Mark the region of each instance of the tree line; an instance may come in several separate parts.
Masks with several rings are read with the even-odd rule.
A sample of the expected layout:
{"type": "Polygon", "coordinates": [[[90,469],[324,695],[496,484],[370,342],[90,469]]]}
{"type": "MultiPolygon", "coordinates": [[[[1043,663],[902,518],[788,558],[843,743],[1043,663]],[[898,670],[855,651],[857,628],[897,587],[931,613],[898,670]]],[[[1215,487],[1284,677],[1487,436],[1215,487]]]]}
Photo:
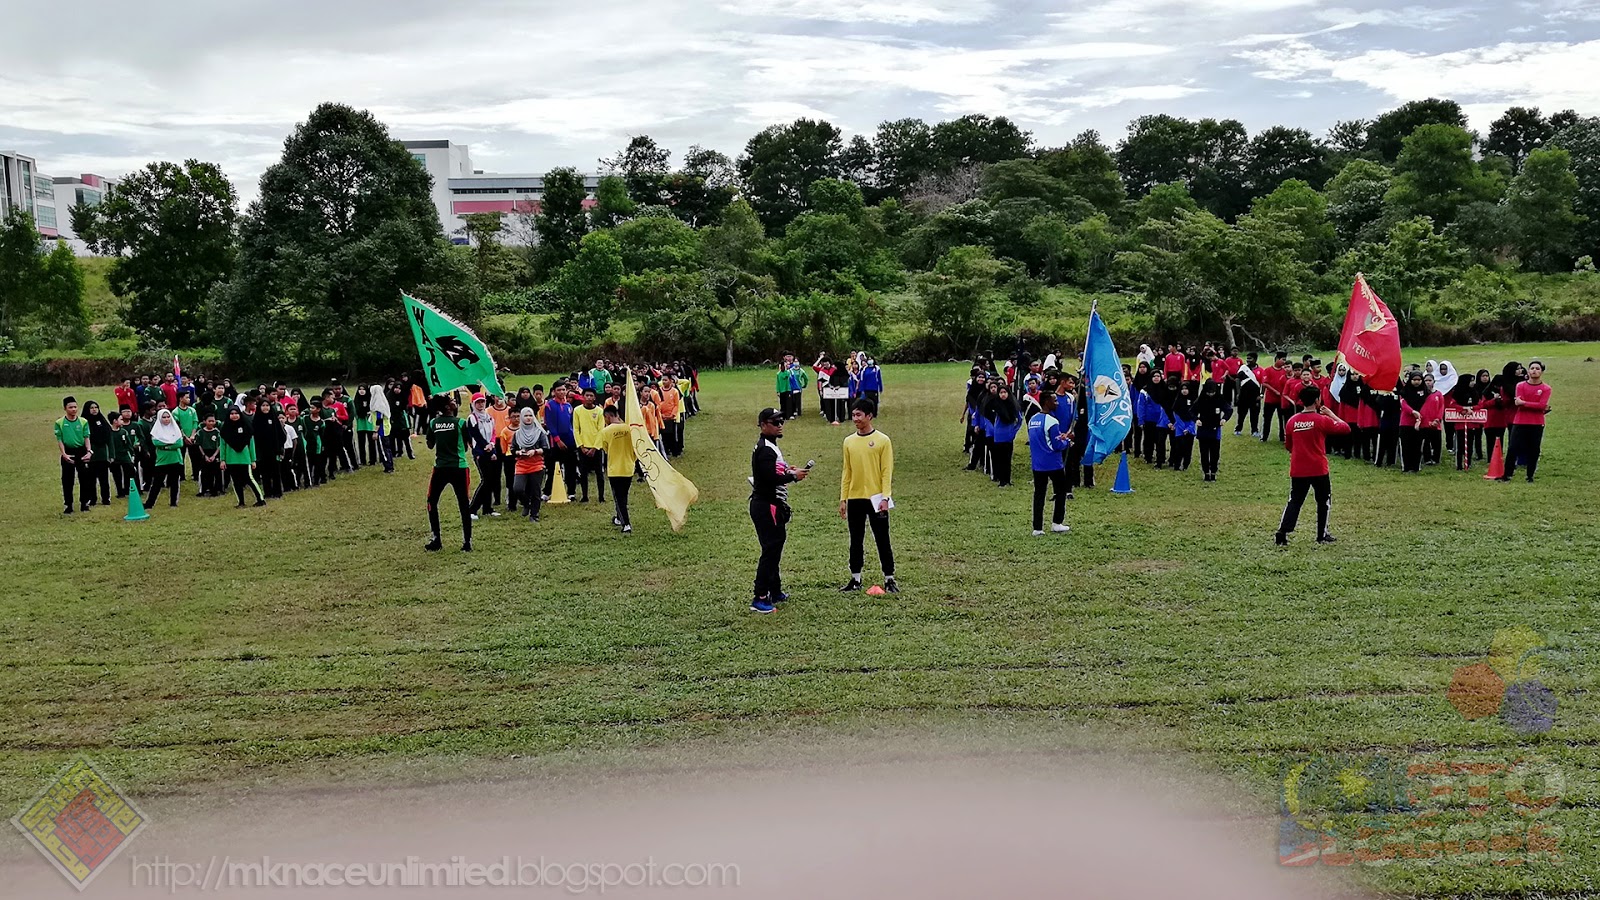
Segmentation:
{"type": "MultiPolygon", "coordinates": [[[[256,369],[392,366],[411,352],[396,296],[409,289],[468,321],[512,358],[550,348],[575,352],[604,341],[728,362],[790,346],[869,346],[911,357],[955,354],[1013,333],[1059,296],[1095,295],[1119,311],[1113,330],[1132,335],[1204,334],[1242,345],[1327,338],[1354,272],[1364,271],[1415,338],[1529,337],[1562,315],[1596,316],[1593,308],[1553,309],[1529,298],[1527,278],[1590,271],[1600,240],[1600,119],[1515,106],[1477,135],[1453,100],[1411,102],[1369,120],[1339,122],[1324,136],[1278,125],[1251,135],[1239,121],[1152,115],[1135,119],[1114,148],[1091,130],[1060,147],[1044,147],[1006,118],[973,115],[933,124],[905,118],[848,139],[829,122],[803,118],[759,131],[736,158],[695,146],[676,156],[643,134],[604,160],[592,209],[575,168],[549,171],[536,212],[466,216],[465,247],[451,244],[431,203],[429,175],[370,113],[331,103],[320,106],[292,133],[247,210],[218,166],[198,161],[154,163],[128,177],[102,205],[74,210],[74,229],[98,251],[117,257],[110,280],[128,327],[168,347],[215,346],[235,365],[256,369]]],[[[13,284],[58,284],[36,243],[29,275],[0,241],[0,329],[10,338],[42,304],[13,284]]],[[[60,345],[84,338],[83,328],[56,328],[60,345]]]]}

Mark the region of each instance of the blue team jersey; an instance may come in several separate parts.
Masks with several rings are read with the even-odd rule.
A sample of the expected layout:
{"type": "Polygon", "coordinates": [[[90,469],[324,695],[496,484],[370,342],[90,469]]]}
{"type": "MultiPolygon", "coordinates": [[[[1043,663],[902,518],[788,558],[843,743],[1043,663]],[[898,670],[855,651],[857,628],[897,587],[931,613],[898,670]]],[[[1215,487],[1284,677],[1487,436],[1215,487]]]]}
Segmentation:
{"type": "Polygon", "coordinates": [[[1064,455],[1070,442],[1059,420],[1053,415],[1040,412],[1030,418],[1028,424],[1028,438],[1031,462],[1031,466],[1034,471],[1056,471],[1064,469],[1064,455]]]}

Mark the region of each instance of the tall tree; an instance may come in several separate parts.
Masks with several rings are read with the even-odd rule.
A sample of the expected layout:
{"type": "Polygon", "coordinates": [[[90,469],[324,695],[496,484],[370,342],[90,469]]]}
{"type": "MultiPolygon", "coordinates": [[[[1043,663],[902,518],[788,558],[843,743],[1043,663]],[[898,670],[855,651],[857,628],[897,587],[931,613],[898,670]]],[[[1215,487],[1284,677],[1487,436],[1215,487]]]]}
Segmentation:
{"type": "Polygon", "coordinates": [[[1578,231],[1577,254],[1600,257],[1600,117],[1582,118],[1560,130],[1549,144],[1569,152],[1571,169],[1578,183],[1578,192],[1574,205],[1575,212],[1585,218],[1578,231]]]}
{"type": "Polygon", "coordinates": [[[1387,232],[1385,199],[1392,185],[1393,175],[1387,167],[1370,160],[1356,159],[1347,164],[1328,184],[1329,216],[1342,243],[1347,248],[1363,242],[1379,242],[1387,232]]]}
{"type": "Polygon", "coordinates": [[[1359,119],[1338,121],[1329,129],[1326,144],[1335,152],[1349,156],[1360,154],[1368,148],[1368,130],[1371,124],[1368,120],[1359,119]]]}
{"type": "Polygon", "coordinates": [[[722,153],[692,145],[685,155],[682,169],[670,177],[666,191],[666,201],[676,216],[692,226],[697,227],[714,224],[719,221],[723,211],[737,194],[736,178],[737,174],[732,162],[722,153]]]}
{"type": "Polygon", "coordinates": [[[1473,158],[1471,134],[1454,125],[1433,124],[1421,126],[1405,139],[1396,165],[1394,181],[1386,200],[1403,217],[1428,216],[1440,230],[1450,224],[1460,206],[1477,201],[1491,202],[1498,199],[1504,185],[1497,177],[1484,172],[1473,158]]]}
{"type": "Polygon", "coordinates": [[[1270,193],[1283,183],[1292,179],[1300,180],[1316,190],[1321,190],[1332,174],[1327,163],[1328,149],[1303,129],[1276,126],[1264,130],[1251,139],[1247,152],[1245,180],[1252,196],[1262,196],[1270,193]]]}
{"type": "Polygon", "coordinates": [[[946,340],[952,350],[965,353],[970,351],[984,333],[990,297],[1006,270],[1006,264],[994,258],[987,247],[962,246],[953,248],[940,257],[932,272],[918,278],[915,284],[923,312],[933,334],[946,340]]]}
{"type": "Polygon", "coordinates": [[[1574,210],[1579,184],[1572,171],[1570,154],[1564,149],[1544,149],[1531,152],[1519,175],[1511,182],[1506,199],[1514,236],[1524,264],[1530,270],[1545,272],[1570,271],[1576,252],[1578,228],[1583,220],[1574,210]]]}
{"type": "Polygon", "coordinates": [[[213,286],[225,281],[233,272],[236,250],[237,194],[217,165],[190,159],[184,163],[154,162],[123,180],[100,205],[76,207],[73,220],[80,237],[101,254],[116,257],[108,277],[113,292],[124,301],[124,320],[132,327],[178,347],[190,346],[204,326],[204,303],[213,286]]]}
{"type": "Polygon", "coordinates": [[[65,242],[55,242],[49,254],[44,251],[33,217],[25,211],[13,210],[0,225],[0,337],[11,339],[19,347],[31,353],[50,347],[79,347],[88,341],[88,322],[84,304],[84,282],[82,270],[65,242]]]}
{"type": "Polygon", "coordinates": [[[599,161],[604,170],[615,173],[623,178],[629,196],[637,203],[643,205],[657,205],[664,202],[664,194],[671,171],[671,151],[661,147],[648,135],[631,136],[628,146],[612,158],[604,158],[599,161]]]}
{"type": "Polygon", "coordinates": [[[1537,107],[1512,107],[1492,123],[1488,137],[1483,144],[1484,153],[1503,156],[1510,161],[1513,174],[1520,172],[1523,162],[1531,152],[1542,147],[1553,135],[1554,131],[1537,107]]]}
{"type": "Polygon", "coordinates": [[[1142,196],[1159,185],[1180,181],[1187,183],[1192,173],[1192,161],[1199,156],[1201,139],[1195,124],[1184,119],[1162,114],[1142,116],[1130,123],[1127,136],[1117,148],[1117,164],[1128,191],[1135,198],[1142,196]]]}
{"type": "Polygon", "coordinates": [[[600,231],[586,234],[575,257],[563,265],[553,283],[559,307],[555,330],[557,338],[569,342],[591,339],[603,333],[609,325],[614,312],[624,270],[621,248],[616,239],[610,232],[600,231]]]}
{"type": "Polygon", "coordinates": [[[935,169],[948,173],[966,164],[986,164],[1028,156],[1032,148],[1031,134],[1021,130],[1007,118],[973,114],[937,124],[931,130],[932,146],[935,169]]]}
{"type": "Polygon", "coordinates": [[[1393,163],[1399,158],[1404,140],[1419,128],[1426,125],[1447,125],[1466,130],[1467,118],[1459,105],[1455,101],[1430,98],[1422,101],[1412,101],[1381,115],[1370,123],[1367,132],[1367,149],[1376,153],[1384,163],[1393,163]]]}
{"type": "Polygon", "coordinates": [[[1092,129],[1081,133],[1066,147],[1046,152],[1041,156],[1040,163],[1045,173],[1063,182],[1071,194],[1083,198],[1102,213],[1111,214],[1120,209],[1127,196],[1114,156],[1102,142],[1099,133],[1092,129]]]}
{"type": "Polygon", "coordinates": [[[1327,198],[1303,181],[1292,179],[1281,183],[1273,192],[1254,201],[1249,216],[1255,226],[1276,232],[1277,242],[1293,250],[1299,260],[1311,270],[1322,271],[1334,257],[1338,244],[1335,228],[1329,217],[1327,198]]]}
{"type": "Polygon", "coordinates": [[[260,193],[241,222],[241,246],[237,277],[216,298],[211,319],[215,336],[232,361],[245,366],[283,365],[309,361],[336,362],[353,374],[361,363],[390,364],[409,355],[410,335],[399,300],[400,291],[412,291],[466,318],[476,318],[476,284],[468,261],[450,253],[431,197],[431,178],[370,112],[328,102],[314,109],[285,142],[281,160],[268,168],[260,180],[260,193]]]}
{"type": "Polygon", "coordinates": [[[875,151],[870,140],[864,136],[859,134],[854,136],[841,152],[840,159],[840,169],[841,177],[858,185],[865,192],[870,192],[876,200],[884,196],[878,188],[875,151]]]}
{"type": "Polygon", "coordinates": [[[634,215],[639,205],[631,198],[629,189],[624,179],[617,176],[603,176],[599,181],[596,192],[596,203],[590,214],[591,222],[595,228],[613,228],[634,215]]]}
{"type": "Polygon", "coordinates": [[[840,157],[843,147],[839,129],[827,122],[802,118],[789,124],[771,126],[751,138],[737,164],[749,201],[764,222],[771,227],[782,228],[807,208],[807,193],[811,184],[822,178],[837,178],[842,174],[840,157]]]}
{"type": "Polygon", "coordinates": [[[909,118],[880,123],[874,141],[875,166],[879,188],[885,195],[904,198],[918,180],[935,168],[935,157],[932,129],[921,119],[909,118]]]}
{"type": "Polygon", "coordinates": [[[1197,202],[1217,216],[1230,221],[1248,208],[1250,198],[1245,185],[1246,175],[1245,171],[1249,140],[1245,127],[1236,120],[1201,119],[1196,125],[1197,151],[1191,162],[1190,189],[1197,202]]]}
{"type": "Polygon", "coordinates": [[[588,230],[588,217],[584,207],[586,189],[583,177],[572,167],[560,167],[547,172],[543,179],[543,192],[534,224],[537,240],[532,252],[532,265],[536,277],[549,278],[577,254],[580,242],[588,230]]]}

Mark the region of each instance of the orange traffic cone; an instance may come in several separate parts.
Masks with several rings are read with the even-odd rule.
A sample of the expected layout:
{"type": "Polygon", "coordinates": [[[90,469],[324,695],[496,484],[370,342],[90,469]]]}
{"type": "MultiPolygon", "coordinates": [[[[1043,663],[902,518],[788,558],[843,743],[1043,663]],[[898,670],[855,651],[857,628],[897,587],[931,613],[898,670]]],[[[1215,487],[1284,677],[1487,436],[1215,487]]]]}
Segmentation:
{"type": "Polygon", "coordinates": [[[1504,476],[1504,461],[1501,440],[1497,438],[1494,444],[1487,473],[1483,476],[1485,480],[1495,480],[1504,476]]]}

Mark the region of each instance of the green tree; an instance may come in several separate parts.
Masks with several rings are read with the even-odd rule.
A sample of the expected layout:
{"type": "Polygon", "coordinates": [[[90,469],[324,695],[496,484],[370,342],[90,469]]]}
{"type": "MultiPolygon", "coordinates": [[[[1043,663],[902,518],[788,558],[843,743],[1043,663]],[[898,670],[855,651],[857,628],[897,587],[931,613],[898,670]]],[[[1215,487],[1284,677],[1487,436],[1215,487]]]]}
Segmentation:
{"type": "Polygon", "coordinates": [[[1195,126],[1197,154],[1191,162],[1189,181],[1190,191],[1201,207],[1226,220],[1231,220],[1248,208],[1250,197],[1246,185],[1246,166],[1249,143],[1248,134],[1242,123],[1234,120],[1201,119],[1195,126]]]}
{"type": "Polygon", "coordinates": [[[1157,186],[1133,205],[1132,221],[1136,224],[1151,220],[1174,222],[1179,216],[1180,211],[1195,212],[1200,208],[1183,183],[1177,182],[1157,186]]]}
{"type": "Polygon", "coordinates": [[[63,241],[56,241],[52,250],[44,257],[41,274],[40,294],[43,302],[35,316],[38,336],[42,342],[51,346],[73,348],[85,346],[90,339],[88,314],[85,305],[85,280],[83,270],[71,248],[63,241]]]}
{"type": "Polygon", "coordinates": [[[562,266],[553,285],[558,304],[555,333],[558,339],[569,343],[596,337],[608,328],[615,309],[624,269],[621,247],[610,232],[598,231],[584,235],[575,257],[562,266]]]}
{"type": "Polygon", "coordinates": [[[1492,202],[1497,200],[1504,185],[1496,176],[1485,173],[1473,158],[1471,134],[1456,125],[1422,125],[1405,139],[1395,167],[1395,178],[1385,201],[1402,217],[1428,216],[1441,229],[1450,223],[1461,206],[1477,201],[1492,202]]]}
{"type": "Polygon", "coordinates": [[[1039,162],[1031,159],[1012,159],[989,165],[984,171],[982,178],[983,198],[992,203],[1010,199],[1037,198],[1052,207],[1062,206],[1073,197],[1070,187],[1063,181],[1048,174],[1039,162]]]}
{"type": "Polygon", "coordinates": [[[1347,164],[1328,184],[1329,217],[1342,244],[1348,247],[1364,242],[1376,242],[1382,240],[1387,231],[1385,199],[1392,185],[1393,175],[1387,167],[1369,160],[1357,159],[1347,164]]]}
{"type": "Polygon", "coordinates": [[[535,276],[542,279],[550,277],[577,254],[580,242],[588,230],[588,216],[584,206],[586,189],[583,177],[572,167],[560,167],[547,172],[543,179],[543,193],[533,225],[538,240],[532,250],[532,265],[535,276]]]}
{"type": "Polygon", "coordinates": [[[319,105],[285,142],[282,158],[263,173],[258,196],[241,223],[241,246],[237,275],[225,290],[214,291],[211,323],[218,342],[235,364],[262,369],[304,362],[339,363],[352,375],[361,364],[389,364],[412,355],[410,334],[398,297],[402,290],[413,292],[468,320],[476,318],[478,297],[470,261],[448,250],[431,196],[431,178],[373,115],[338,103],[319,105]]]}
{"type": "Polygon", "coordinates": [[[1574,211],[1584,219],[1578,230],[1578,255],[1600,256],[1600,117],[1591,117],[1577,120],[1559,131],[1549,145],[1569,152],[1571,169],[1578,183],[1578,193],[1574,203],[1574,211]]]}
{"type": "Polygon", "coordinates": [[[88,341],[88,323],[84,303],[84,284],[82,271],[69,248],[62,242],[56,242],[49,254],[44,251],[33,217],[25,211],[13,210],[0,225],[0,335],[31,354],[49,347],[79,347],[88,341]]]}
{"type": "Polygon", "coordinates": [[[664,203],[671,170],[671,151],[661,147],[648,135],[632,136],[626,148],[613,157],[599,160],[603,170],[617,173],[624,181],[626,194],[639,205],[656,205],[664,203]]]}
{"type": "Polygon", "coordinates": [[[518,255],[502,243],[505,219],[502,212],[472,213],[463,216],[463,229],[468,240],[479,287],[485,292],[501,292],[513,290],[526,275],[526,265],[518,255]]]}
{"type": "Polygon", "coordinates": [[[736,171],[731,161],[722,153],[692,145],[685,155],[683,168],[669,178],[666,190],[666,201],[677,217],[694,227],[716,224],[729,203],[737,196],[736,171]]]}
{"type": "Polygon", "coordinates": [[[1371,124],[1368,120],[1357,119],[1338,121],[1329,129],[1326,140],[1328,147],[1334,152],[1349,157],[1355,156],[1365,151],[1368,145],[1368,130],[1371,124]]]}
{"type": "Polygon", "coordinates": [[[1246,154],[1245,181],[1252,196],[1264,196],[1288,180],[1297,179],[1320,191],[1332,174],[1328,165],[1328,149],[1303,129],[1276,126],[1263,130],[1250,140],[1246,154]]]}
{"type": "Polygon", "coordinates": [[[887,196],[905,197],[915,183],[935,168],[935,155],[932,130],[922,119],[909,118],[880,123],[876,132],[874,142],[875,168],[879,190],[887,196]]]}
{"type": "Polygon", "coordinates": [[[1503,156],[1510,160],[1513,174],[1521,171],[1523,163],[1531,152],[1544,146],[1554,133],[1549,121],[1544,118],[1537,107],[1512,107],[1492,123],[1488,137],[1483,144],[1483,153],[1503,156]]]}
{"type": "Polygon", "coordinates": [[[808,189],[819,179],[840,177],[842,170],[840,156],[843,148],[839,129],[827,122],[802,118],[787,125],[775,125],[763,130],[749,140],[737,166],[751,204],[762,220],[771,227],[782,228],[807,208],[808,189]]]}
{"type": "Polygon", "coordinates": [[[1570,154],[1564,149],[1533,150],[1528,156],[1520,174],[1512,181],[1506,199],[1513,234],[1525,267],[1540,272],[1570,271],[1576,255],[1577,235],[1582,219],[1574,210],[1579,184],[1572,171],[1570,154]]]}
{"type": "Polygon", "coordinates": [[[1459,104],[1453,101],[1431,98],[1421,101],[1412,101],[1381,115],[1370,123],[1367,129],[1367,144],[1365,149],[1375,153],[1383,163],[1394,163],[1402,152],[1404,140],[1421,127],[1429,125],[1446,125],[1465,130],[1467,126],[1467,119],[1459,104]]]}
{"type": "Polygon", "coordinates": [[[700,234],[677,217],[645,217],[628,220],[612,232],[619,246],[625,272],[633,276],[652,270],[668,272],[690,272],[700,268],[700,234]]]}
{"type": "Polygon", "coordinates": [[[1100,139],[1098,132],[1089,130],[1080,134],[1066,147],[1044,153],[1040,159],[1040,165],[1046,174],[1064,183],[1071,194],[1082,198],[1102,213],[1109,215],[1116,213],[1126,199],[1127,193],[1117,168],[1116,159],[1100,139]]]}
{"type": "Polygon", "coordinates": [[[154,162],[124,179],[100,205],[76,207],[73,220],[78,234],[98,253],[115,257],[108,279],[114,293],[124,301],[123,316],[128,325],[178,348],[192,345],[205,323],[205,301],[213,286],[230,278],[235,263],[237,196],[231,184],[215,164],[189,160],[184,163],[154,162]]]}
{"type": "Polygon", "coordinates": [[[600,178],[596,192],[596,204],[589,214],[593,228],[614,228],[635,214],[638,206],[630,196],[629,188],[624,180],[617,176],[607,176],[600,178]]]}
{"type": "Polygon", "coordinates": [[[963,246],[954,248],[940,257],[932,272],[919,276],[915,282],[915,289],[932,334],[945,340],[952,349],[963,352],[970,351],[984,334],[992,294],[1007,270],[1005,264],[995,259],[986,247],[963,246]]]}
{"type": "Polygon", "coordinates": [[[1032,148],[1032,137],[1004,116],[992,118],[985,115],[974,114],[939,123],[931,128],[932,150],[935,170],[949,172],[967,164],[990,164],[1029,155],[1032,148]]]}
{"type": "Polygon", "coordinates": [[[1133,197],[1141,197],[1160,185],[1188,181],[1192,174],[1192,161],[1200,155],[1201,138],[1194,123],[1184,119],[1162,114],[1142,116],[1129,124],[1127,136],[1118,147],[1116,153],[1117,166],[1128,191],[1133,197]]]}
{"type": "Polygon", "coordinates": [[[1480,201],[1462,205],[1453,222],[1443,232],[1454,242],[1473,253],[1477,262],[1489,265],[1495,264],[1515,242],[1513,224],[1508,208],[1504,204],[1480,201]]]}
{"type": "Polygon", "coordinates": [[[1337,249],[1337,235],[1329,214],[1328,199],[1303,181],[1292,179],[1282,183],[1271,193],[1254,201],[1249,216],[1255,224],[1275,231],[1282,242],[1292,248],[1298,260],[1310,269],[1320,271],[1333,259],[1337,249]]]}
{"type": "Polygon", "coordinates": [[[704,270],[705,289],[693,295],[685,309],[691,315],[703,316],[724,339],[726,366],[733,366],[735,340],[740,326],[760,312],[777,295],[774,280],[762,271],[769,251],[762,224],[751,206],[742,200],[730,204],[720,224],[703,231],[702,244],[706,266],[704,270]]]}
{"type": "Polygon", "coordinates": [[[1418,308],[1460,277],[1469,263],[1467,252],[1447,235],[1436,233],[1431,221],[1424,216],[1396,222],[1382,244],[1362,244],[1342,258],[1338,267],[1344,280],[1352,279],[1357,272],[1364,272],[1368,280],[1403,324],[1414,321],[1418,308]]]}

